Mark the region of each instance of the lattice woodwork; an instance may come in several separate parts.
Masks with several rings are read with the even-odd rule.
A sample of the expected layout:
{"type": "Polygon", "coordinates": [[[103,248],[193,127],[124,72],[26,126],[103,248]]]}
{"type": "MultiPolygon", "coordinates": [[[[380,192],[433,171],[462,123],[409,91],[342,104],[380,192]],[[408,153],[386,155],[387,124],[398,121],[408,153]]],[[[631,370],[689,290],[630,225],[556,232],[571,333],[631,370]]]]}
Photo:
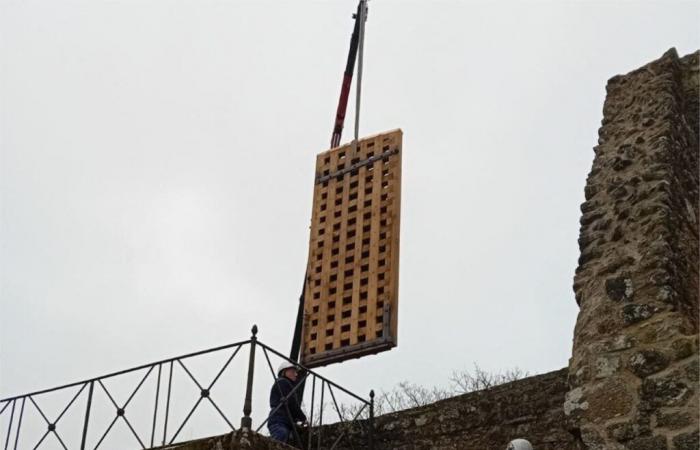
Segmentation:
{"type": "Polygon", "coordinates": [[[322,153],[317,156],[309,255],[305,290],[302,353],[302,363],[310,367],[324,365],[387,350],[397,345],[401,156],[402,134],[400,129],[363,139],[355,146],[348,144],[322,153]]]}

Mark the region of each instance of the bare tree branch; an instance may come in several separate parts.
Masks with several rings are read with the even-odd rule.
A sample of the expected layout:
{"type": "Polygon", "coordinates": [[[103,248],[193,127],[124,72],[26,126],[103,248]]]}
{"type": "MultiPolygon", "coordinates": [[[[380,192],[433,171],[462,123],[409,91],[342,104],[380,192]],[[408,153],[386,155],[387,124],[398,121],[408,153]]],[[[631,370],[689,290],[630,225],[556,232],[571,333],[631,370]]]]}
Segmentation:
{"type": "MultiPolygon", "coordinates": [[[[380,391],[375,398],[375,415],[377,416],[426,405],[461,394],[488,389],[498,385],[518,380],[526,377],[530,374],[517,367],[494,373],[486,371],[475,363],[472,371],[467,370],[453,371],[449,379],[451,387],[445,388],[436,386],[429,388],[407,381],[403,381],[389,391],[380,391]]],[[[362,406],[357,404],[351,405],[342,404],[340,408],[346,417],[354,417],[362,406]]],[[[367,407],[359,417],[365,419],[370,415],[367,407]]]]}

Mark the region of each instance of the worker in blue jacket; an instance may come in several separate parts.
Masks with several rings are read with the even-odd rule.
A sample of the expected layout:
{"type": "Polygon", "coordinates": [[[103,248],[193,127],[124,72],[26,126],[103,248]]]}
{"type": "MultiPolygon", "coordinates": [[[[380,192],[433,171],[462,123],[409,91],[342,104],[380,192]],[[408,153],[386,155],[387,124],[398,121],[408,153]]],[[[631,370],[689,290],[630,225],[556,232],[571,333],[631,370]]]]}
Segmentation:
{"type": "Polygon", "coordinates": [[[277,373],[278,377],[273,384],[270,395],[270,404],[271,410],[267,424],[270,435],[273,439],[283,442],[288,442],[292,434],[295,423],[300,422],[305,425],[307,421],[307,419],[300,406],[301,400],[297,395],[297,391],[290,395],[296,384],[299,374],[297,368],[293,363],[285,361],[279,367],[277,373]],[[286,398],[286,408],[283,403],[286,398]]]}

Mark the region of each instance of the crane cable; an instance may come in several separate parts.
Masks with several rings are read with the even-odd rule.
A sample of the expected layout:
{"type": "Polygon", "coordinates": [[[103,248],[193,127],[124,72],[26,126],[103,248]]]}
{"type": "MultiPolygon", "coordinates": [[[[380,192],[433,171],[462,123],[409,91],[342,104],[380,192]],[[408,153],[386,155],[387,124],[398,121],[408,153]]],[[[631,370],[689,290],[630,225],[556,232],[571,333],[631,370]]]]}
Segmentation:
{"type": "Polygon", "coordinates": [[[365,31],[365,23],[368,11],[367,0],[361,0],[360,2],[359,15],[359,35],[358,58],[357,74],[356,97],[355,124],[354,134],[353,153],[357,150],[357,145],[359,141],[359,125],[360,117],[361,95],[362,82],[363,64],[364,37],[365,31]]]}

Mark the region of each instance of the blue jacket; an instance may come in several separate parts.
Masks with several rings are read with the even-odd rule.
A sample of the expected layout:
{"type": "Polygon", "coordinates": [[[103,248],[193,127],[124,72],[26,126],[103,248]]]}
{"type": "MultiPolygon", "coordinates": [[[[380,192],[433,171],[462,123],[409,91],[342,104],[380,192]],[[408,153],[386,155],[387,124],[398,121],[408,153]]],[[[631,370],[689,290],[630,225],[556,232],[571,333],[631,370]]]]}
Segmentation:
{"type": "Polygon", "coordinates": [[[298,390],[288,398],[286,402],[293,421],[290,420],[287,408],[283,405],[276,411],[274,411],[281,402],[284,397],[287,397],[294,388],[296,384],[285,377],[279,377],[275,382],[272,387],[270,395],[270,404],[271,410],[269,418],[269,423],[282,423],[291,427],[294,422],[305,422],[307,419],[300,407],[301,400],[298,397],[298,390]]]}

